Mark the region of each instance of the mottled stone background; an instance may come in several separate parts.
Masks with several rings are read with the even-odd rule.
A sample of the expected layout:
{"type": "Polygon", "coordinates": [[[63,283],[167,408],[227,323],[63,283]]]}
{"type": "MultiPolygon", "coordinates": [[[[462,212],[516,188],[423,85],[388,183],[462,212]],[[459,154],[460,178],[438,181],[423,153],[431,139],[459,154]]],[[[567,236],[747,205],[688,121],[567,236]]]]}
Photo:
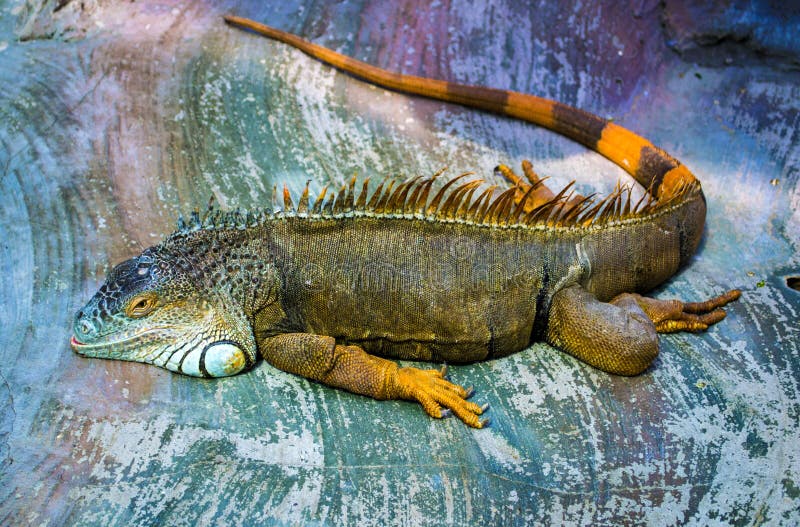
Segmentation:
{"type": "Polygon", "coordinates": [[[719,2],[712,9],[688,0],[538,3],[445,0],[394,2],[209,2],[0,0],[0,525],[208,525],[259,524],[392,525],[531,525],[535,523],[797,525],[800,521],[800,337],[800,293],[786,286],[787,277],[800,275],[800,13],[766,0],[719,2]],[[498,161],[516,164],[525,157],[559,183],[578,178],[581,189],[609,190],[622,172],[599,156],[541,129],[502,118],[375,89],[331,70],[282,45],[224,26],[220,15],[231,12],[263,21],[390,70],[541,94],[593,111],[641,133],[685,162],[703,181],[709,205],[706,238],[694,261],[656,294],[695,301],[737,286],[745,293],[723,322],[704,335],[666,335],[656,366],[637,378],[610,377],[540,343],[510,358],[451,369],[454,381],[476,385],[478,401],[491,403],[492,427],[476,432],[455,419],[434,422],[412,403],[374,401],[307,382],[261,363],[248,374],[213,382],[187,378],[145,365],[82,359],[68,349],[72,313],[97,289],[109,267],[169,234],[177,216],[215,196],[225,207],[258,207],[268,201],[273,183],[287,181],[296,192],[310,178],[314,189],[358,174],[428,174],[445,165],[487,176],[498,161]]]}

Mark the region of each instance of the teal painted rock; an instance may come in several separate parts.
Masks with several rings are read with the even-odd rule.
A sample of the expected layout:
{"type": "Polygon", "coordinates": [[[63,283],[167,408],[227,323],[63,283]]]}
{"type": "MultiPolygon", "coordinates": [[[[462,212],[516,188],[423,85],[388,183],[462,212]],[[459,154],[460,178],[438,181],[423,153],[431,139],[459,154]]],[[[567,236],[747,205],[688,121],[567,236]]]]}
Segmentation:
{"type": "Polygon", "coordinates": [[[528,8],[514,2],[315,3],[290,1],[266,7],[260,2],[23,2],[0,2],[0,507],[2,525],[313,525],[754,524],[800,524],[800,424],[800,292],[787,286],[787,278],[800,275],[800,117],[796,40],[782,37],[795,29],[793,14],[777,18],[758,7],[712,11],[715,20],[686,28],[693,4],[583,2],[573,9],[554,2],[528,8]],[[170,234],[178,215],[205,205],[212,194],[225,209],[267,205],[274,184],[285,182],[297,194],[309,179],[313,190],[359,176],[430,174],[447,164],[452,173],[469,170],[491,180],[494,165],[532,159],[538,171],[563,184],[576,177],[580,191],[609,191],[623,173],[607,161],[550,132],[515,121],[375,89],[277,43],[227,27],[220,18],[225,12],[255,18],[382,67],[414,74],[535,93],[594,111],[640,133],[674,154],[699,175],[710,205],[705,239],[694,261],[655,295],[697,301],[736,286],[744,291],[725,321],[702,335],[666,335],[655,366],[637,378],[610,377],[540,343],[507,359],[450,368],[453,381],[476,387],[476,401],[491,404],[491,428],[473,431],[454,419],[434,422],[412,403],[372,401],[285,374],[262,362],[245,374],[210,380],[186,377],[141,364],[85,359],[69,350],[72,315],[98,287],[110,267],[170,234]],[[763,15],[772,32],[758,31],[758,49],[728,41],[718,49],[706,37],[742,20],[757,28],[763,15]]]}

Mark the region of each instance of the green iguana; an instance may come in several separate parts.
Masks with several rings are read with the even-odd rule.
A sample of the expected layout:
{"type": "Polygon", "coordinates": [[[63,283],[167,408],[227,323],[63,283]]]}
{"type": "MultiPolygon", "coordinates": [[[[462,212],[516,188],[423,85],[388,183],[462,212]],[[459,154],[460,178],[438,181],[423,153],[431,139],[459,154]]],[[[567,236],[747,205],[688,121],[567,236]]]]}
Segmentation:
{"type": "Polygon", "coordinates": [[[563,134],[599,152],[626,170],[648,191],[634,204],[630,187],[621,186],[603,199],[579,196],[568,187],[553,194],[525,161],[526,183],[505,165],[497,168],[513,185],[495,197],[493,186],[479,192],[480,182],[457,177],[438,187],[438,177],[381,183],[374,192],[355,189],[355,178],[333,194],[324,189],[312,205],[307,186],[296,207],[284,186],[283,208],[250,213],[208,211],[194,216],[163,242],[114,267],[103,286],[76,316],[71,345],[80,355],[145,362],[189,375],[211,377],[234,375],[254,365],[258,352],[273,366],[325,384],[379,399],[417,400],[432,418],[455,414],[468,425],[480,428],[488,422],[479,417],[486,409],[467,400],[473,391],[447,381],[444,370],[401,367],[388,358],[460,364],[505,356],[543,340],[606,372],[633,376],[645,370],[659,353],[657,332],[701,331],[725,317],[721,306],[739,297],[737,289],[702,303],[650,299],[636,294],[656,287],[689,261],[701,238],[707,206],[699,182],[683,165],[643,138],[604,119],[560,103],[515,92],[468,86],[390,73],[246,19],[227,17],[226,22],[276,38],[355,76],[386,88],[444,100],[523,119],[563,134]]]}

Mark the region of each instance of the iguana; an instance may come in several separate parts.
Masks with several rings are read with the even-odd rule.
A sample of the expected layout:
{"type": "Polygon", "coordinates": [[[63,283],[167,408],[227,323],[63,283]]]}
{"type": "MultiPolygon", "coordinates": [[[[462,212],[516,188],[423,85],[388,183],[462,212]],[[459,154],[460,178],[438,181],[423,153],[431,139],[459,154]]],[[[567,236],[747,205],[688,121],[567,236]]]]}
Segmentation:
{"type": "Polygon", "coordinates": [[[275,38],[354,76],[383,87],[511,116],[554,130],[602,154],[631,174],[647,190],[636,203],[630,187],[620,185],[604,199],[580,196],[569,189],[551,192],[526,161],[522,166],[527,183],[505,165],[497,168],[513,185],[494,197],[495,186],[480,190],[481,181],[460,176],[439,184],[438,176],[383,182],[370,194],[367,180],[359,191],[352,179],[335,193],[324,189],[312,205],[307,185],[297,205],[284,186],[282,207],[251,213],[209,211],[195,214],[163,242],[114,267],[101,288],[76,316],[71,345],[80,355],[151,363],[187,375],[213,377],[233,375],[253,366],[259,354],[274,367],[335,387],[375,398],[417,400],[434,419],[454,413],[469,426],[482,428],[484,408],[468,400],[473,390],[447,381],[443,370],[400,367],[390,358],[455,364],[503,357],[543,340],[606,372],[627,376],[642,373],[659,353],[657,332],[701,331],[725,317],[722,306],[740,296],[738,289],[698,304],[639,296],[663,282],[689,261],[700,241],[707,207],[699,182],[685,166],[641,137],[609,121],[564,104],[516,92],[469,86],[391,73],[247,19],[230,16],[227,23],[275,38]]]}

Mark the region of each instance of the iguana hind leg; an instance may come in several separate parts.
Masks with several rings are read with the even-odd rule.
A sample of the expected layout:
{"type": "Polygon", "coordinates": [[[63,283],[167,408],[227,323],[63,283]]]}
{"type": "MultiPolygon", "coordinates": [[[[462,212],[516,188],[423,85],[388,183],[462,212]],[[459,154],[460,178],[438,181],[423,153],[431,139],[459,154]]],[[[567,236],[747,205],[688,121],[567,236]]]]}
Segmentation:
{"type": "MultiPolygon", "coordinates": [[[[524,160],[521,165],[523,172],[529,183],[525,183],[510,167],[502,164],[497,166],[496,170],[511,183],[517,189],[514,198],[515,203],[519,203],[524,201],[523,208],[526,213],[532,211],[538,207],[552,201],[557,195],[544,183],[547,179],[547,177],[542,178],[535,172],[530,161],[524,160]]],[[[574,206],[582,202],[585,198],[580,194],[572,192],[564,209],[565,214],[574,206]]]]}
{"type": "Polygon", "coordinates": [[[436,418],[446,417],[452,412],[469,426],[481,428],[489,422],[478,417],[486,409],[466,400],[473,392],[445,379],[446,369],[439,370],[433,369],[426,370],[410,367],[400,367],[394,362],[366,353],[362,348],[352,345],[337,345],[333,337],[303,333],[288,333],[262,339],[259,343],[259,349],[263,357],[272,365],[284,371],[297,374],[333,387],[341,388],[377,399],[401,399],[419,402],[430,416],[436,418]]]}
{"type": "Polygon", "coordinates": [[[606,372],[622,375],[635,375],[644,371],[658,355],[658,332],[700,331],[724,318],[725,313],[720,307],[739,297],[739,291],[732,291],[708,301],[699,303],[685,303],[675,300],[656,300],[636,294],[621,294],[608,303],[600,301],[577,284],[556,293],[553,297],[549,313],[546,338],[549,343],[606,372]]]}

